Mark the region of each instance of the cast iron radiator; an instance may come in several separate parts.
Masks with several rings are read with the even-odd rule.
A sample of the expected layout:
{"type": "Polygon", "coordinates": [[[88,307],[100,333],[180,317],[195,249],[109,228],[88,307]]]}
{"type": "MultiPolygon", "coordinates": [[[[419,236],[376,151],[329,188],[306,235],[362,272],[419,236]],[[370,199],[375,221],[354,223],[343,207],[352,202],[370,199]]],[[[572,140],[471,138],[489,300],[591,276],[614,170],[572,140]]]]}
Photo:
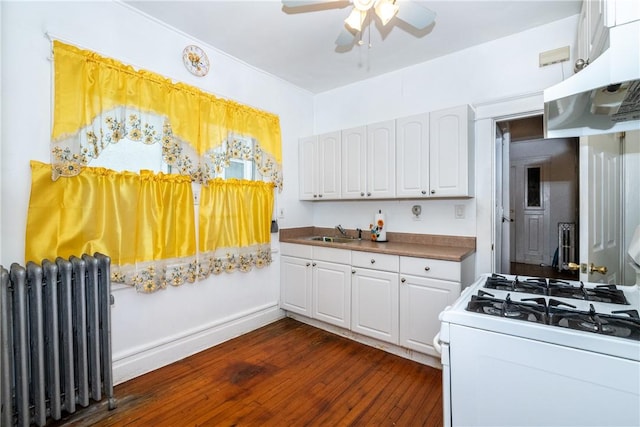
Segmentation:
{"type": "Polygon", "coordinates": [[[558,271],[569,270],[568,265],[570,262],[575,264],[576,260],[575,258],[576,248],[575,223],[560,222],[558,225],[558,271]]]}
{"type": "Polygon", "coordinates": [[[78,406],[87,407],[91,400],[100,401],[104,397],[108,399],[109,410],[115,408],[113,384],[111,346],[110,289],[110,257],[97,253],[93,256],[84,254],[80,258],[73,256],[68,260],[58,258],[53,262],[46,260],[40,265],[29,261],[26,267],[13,263],[8,271],[0,265],[0,401],[1,407],[0,426],[43,426],[52,420],[59,420],[66,413],[74,413],[78,406]]]}

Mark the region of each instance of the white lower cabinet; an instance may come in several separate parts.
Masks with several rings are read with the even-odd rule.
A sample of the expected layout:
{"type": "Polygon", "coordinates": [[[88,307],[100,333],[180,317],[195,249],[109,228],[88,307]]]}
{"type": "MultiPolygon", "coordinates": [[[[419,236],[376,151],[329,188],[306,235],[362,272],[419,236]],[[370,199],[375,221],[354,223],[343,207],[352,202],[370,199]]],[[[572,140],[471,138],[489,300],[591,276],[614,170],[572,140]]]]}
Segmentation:
{"type": "Polygon", "coordinates": [[[436,279],[429,279],[407,275],[401,275],[400,291],[400,345],[414,350],[433,355],[438,355],[433,346],[433,340],[440,328],[439,313],[455,301],[460,292],[460,284],[436,279]]]}
{"type": "Polygon", "coordinates": [[[306,316],[311,317],[312,311],[312,261],[311,257],[312,253],[312,246],[283,243],[281,247],[282,254],[281,259],[281,276],[280,299],[280,308],[306,316]]]}
{"type": "Polygon", "coordinates": [[[394,255],[368,253],[364,252],[353,252],[352,257],[353,270],[351,283],[352,289],[352,308],[351,327],[352,331],[398,345],[398,297],[398,287],[399,281],[398,277],[399,257],[394,255]]]}
{"type": "Polygon", "coordinates": [[[350,327],[351,307],[351,266],[342,264],[320,261],[314,261],[313,268],[313,318],[335,325],[346,328],[350,327]]]}
{"type": "Polygon", "coordinates": [[[280,307],[285,310],[346,328],[350,328],[351,298],[351,251],[346,250],[282,243],[281,248],[282,253],[281,262],[281,284],[280,307]]]}
{"type": "Polygon", "coordinates": [[[458,262],[428,259],[283,243],[281,247],[281,292],[280,307],[285,310],[350,330],[359,334],[434,356],[439,357],[433,346],[433,340],[440,328],[439,314],[459,297],[469,262],[458,262]]]}
{"type": "Polygon", "coordinates": [[[433,346],[433,340],[440,328],[439,314],[459,297],[461,290],[461,263],[457,262],[406,257],[400,257],[400,287],[399,291],[400,332],[399,344],[404,347],[435,356],[439,356],[433,346]]]}

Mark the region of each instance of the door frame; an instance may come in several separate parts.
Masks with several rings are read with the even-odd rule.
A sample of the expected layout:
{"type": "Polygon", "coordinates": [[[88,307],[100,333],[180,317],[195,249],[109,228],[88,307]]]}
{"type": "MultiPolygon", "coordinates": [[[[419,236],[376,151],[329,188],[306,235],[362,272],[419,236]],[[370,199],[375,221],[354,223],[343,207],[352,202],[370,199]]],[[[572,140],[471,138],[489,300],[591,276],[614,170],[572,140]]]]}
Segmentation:
{"type": "MultiPolygon", "coordinates": [[[[477,223],[491,223],[491,229],[486,231],[478,226],[477,233],[477,247],[490,243],[490,253],[487,257],[485,252],[478,252],[476,258],[476,274],[488,272],[500,272],[502,260],[500,256],[496,256],[496,246],[501,245],[502,232],[501,207],[496,206],[497,192],[502,190],[502,182],[497,182],[497,167],[502,168],[502,164],[496,165],[496,128],[498,122],[520,119],[543,114],[543,92],[540,92],[496,100],[476,104],[476,138],[490,138],[490,145],[485,145],[488,141],[475,143],[492,147],[489,155],[490,159],[484,159],[491,162],[491,167],[490,188],[491,197],[490,206],[485,206],[483,201],[477,201],[477,223]],[[487,123],[490,128],[490,132],[488,132],[487,123]],[[490,268],[485,267],[489,264],[490,268]]],[[[476,170],[482,170],[479,163],[480,159],[476,156],[476,170]]],[[[475,185],[482,185],[480,182],[475,185]]]]}

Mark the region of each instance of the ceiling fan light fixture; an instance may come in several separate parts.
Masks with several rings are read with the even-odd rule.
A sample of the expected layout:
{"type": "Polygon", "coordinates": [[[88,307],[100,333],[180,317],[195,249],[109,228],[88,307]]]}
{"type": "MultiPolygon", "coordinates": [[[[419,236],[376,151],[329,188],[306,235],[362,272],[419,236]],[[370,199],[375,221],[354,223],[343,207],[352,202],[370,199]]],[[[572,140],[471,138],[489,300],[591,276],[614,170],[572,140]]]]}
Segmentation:
{"type": "Polygon", "coordinates": [[[351,28],[356,31],[362,31],[362,25],[366,16],[366,12],[361,11],[356,8],[354,8],[351,12],[349,16],[345,19],[345,23],[351,28]]]}
{"type": "Polygon", "coordinates": [[[360,11],[365,12],[372,8],[376,0],[353,0],[353,4],[354,8],[360,11]]]}
{"type": "Polygon", "coordinates": [[[398,13],[399,7],[394,0],[378,0],[375,5],[375,10],[376,14],[381,21],[384,26],[398,13]]]}

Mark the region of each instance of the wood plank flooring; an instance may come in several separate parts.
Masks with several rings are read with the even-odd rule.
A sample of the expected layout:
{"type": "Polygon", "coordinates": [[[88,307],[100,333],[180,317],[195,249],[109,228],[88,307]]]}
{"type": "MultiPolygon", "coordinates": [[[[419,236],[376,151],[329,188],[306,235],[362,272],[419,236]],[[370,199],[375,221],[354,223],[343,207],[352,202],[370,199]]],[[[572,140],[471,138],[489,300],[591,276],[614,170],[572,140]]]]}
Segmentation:
{"type": "Polygon", "coordinates": [[[287,318],[115,387],[118,407],[110,412],[103,401],[52,425],[62,426],[358,426],[442,426],[442,398],[441,371],[347,339],[287,318]]]}

